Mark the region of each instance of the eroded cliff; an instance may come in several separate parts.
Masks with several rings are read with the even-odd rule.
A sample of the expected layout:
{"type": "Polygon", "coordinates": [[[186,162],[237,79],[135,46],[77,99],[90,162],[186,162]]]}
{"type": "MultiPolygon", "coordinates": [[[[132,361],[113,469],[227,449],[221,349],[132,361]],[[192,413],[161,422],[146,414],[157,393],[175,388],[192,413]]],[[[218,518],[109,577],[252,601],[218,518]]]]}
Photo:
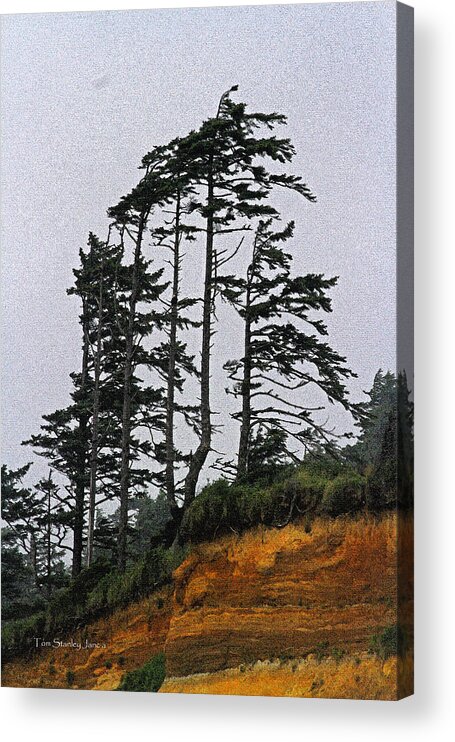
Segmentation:
{"type": "MultiPolygon", "coordinates": [[[[282,529],[257,529],[240,536],[236,534],[196,547],[174,574],[173,586],[85,628],[76,638],[107,645],[92,649],[42,648],[30,659],[13,662],[4,669],[3,684],[68,688],[68,672],[74,688],[115,689],[124,671],[138,667],[158,651],[165,650],[167,678],[162,688],[163,692],[254,693],[384,698],[395,698],[398,672],[410,687],[411,662],[399,663],[393,657],[386,662],[367,653],[372,636],[397,622],[397,516],[389,515],[377,520],[365,515],[356,519],[318,520],[311,525],[292,524],[282,529]]],[[[408,634],[412,631],[411,620],[412,571],[403,564],[401,569],[402,591],[401,619],[408,634]]],[[[400,536],[407,549],[411,547],[412,529],[410,521],[401,521],[400,536]]]]}

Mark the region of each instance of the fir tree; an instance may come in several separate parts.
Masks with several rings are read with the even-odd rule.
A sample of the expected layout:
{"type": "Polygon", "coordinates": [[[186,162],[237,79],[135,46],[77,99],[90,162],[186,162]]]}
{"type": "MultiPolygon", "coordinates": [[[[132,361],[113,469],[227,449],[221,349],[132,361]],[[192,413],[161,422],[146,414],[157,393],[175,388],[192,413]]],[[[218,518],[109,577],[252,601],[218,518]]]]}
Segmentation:
{"type": "Polygon", "coordinates": [[[278,125],[286,124],[286,118],[279,114],[249,113],[244,103],[234,103],[230,96],[238,89],[235,85],[221,97],[216,115],[204,122],[198,131],[192,132],[179,142],[179,156],[186,160],[189,176],[197,192],[193,199],[191,210],[202,219],[204,225],[201,229],[205,237],[205,259],[203,296],[200,380],[200,433],[198,446],[191,457],[184,485],[184,501],[186,508],[195,497],[198,479],[212,446],[212,413],[210,405],[211,351],[214,328],[213,322],[218,283],[217,276],[222,267],[234,257],[242,246],[245,233],[251,229],[253,220],[276,215],[276,210],[266,202],[274,187],[282,187],[296,191],[310,201],[316,200],[300,177],[287,174],[270,172],[264,164],[264,159],[283,166],[293,159],[294,149],[289,139],[280,139],[268,133],[278,125]],[[233,235],[241,238],[236,244],[219,245],[220,239],[224,240],[233,235]]]}
{"type": "Polygon", "coordinates": [[[80,267],[74,271],[75,285],[68,293],[79,296],[84,307],[84,316],[89,318],[86,324],[86,341],[91,383],[85,394],[86,415],[90,423],[90,439],[88,449],[89,485],[86,560],[88,567],[93,560],[93,546],[96,506],[119,495],[116,486],[119,470],[115,462],[115,455],[119,448],[120,432],[120,421],[115,412],[115,403],[118,393],[116,386],[115,362],[112,358],[118,348],[119,341],[114,322],[117,288],[121,271],[121,251],[119,246],[110,244],[110,229],[106,243],[100,240],[90,232],[87,252],[80,250],[80,267]]]}
{"type": "MultiPolygon", "coordinates": [[[[124,255],[128,246],[132,247],[132,260],[127,267],[124,287],[119,287],[115,316],[115,320],[124,339],[124,349],[122,361],[123,379],[119,530],[118,539],[118,566],[123,571],[126,566],[130,492],[132,483],[131,470],[132,458],[150,453],[152,446],[143,442],[133,443],[132,436],[135,427],[145,426],[153,437],[153,431],[157,429],[163,430],[165,423],[162,416],[163,402],[163,392],[161,388],[144,387],[134,374],[140,366],[153,365],[153,355],[144,349],[143,341],[156,329],[161,329],[163,322],[163,312],[149,307],[155,304],[167,286],[160,282],[164,269],[151,272],[149,262],[144,257],[144,242],[150,214],[168,202],[170,194],[170,184],[163,176],[162,168],[166,153],[164,148],[157,147],[144,164],[145,174],[136,187],[115,206],[107,212],[119,232],[121,248],[124,255]]],[[[142,468],[141,473],[146,476],[148,472],[142,468]]]]}
{"type": "Polygon", "coordinates": [[[256,448],[263,448],[266,434],[273,436],[275,459],[300,461],[316,445],[330,446],[335,436],[316,416],[324,410],[324,400],[355,411],[348,401],[344,380],[355,375],[345,366],[345,360],[320,338],[328,333],[323,321],[314,317],[314,312],[331,312],[331,301],[327,293],[336,283],[336,279],[313,274],[295,277],[291,275],[291,256],[282,247],[293,235],[294,224],[290,222],[282,231],[275,231],[270,219],[260,222],[253,241],[251,259],[244,280],[229,275],[223,278],[223,294],[237,309],[244,322],[243,356],[239,359],[227,362],[225,366],[235,385],[227,391],[242,399],[242,409],[233,416],[240,421],[240,435],[237,462],[237,479],[249,477],[251,461],[256,457],[256,448]],[[321,403],[308,405],[304,397],[312,386],[323,396],[321,403]]]}
{"type": "Polygon", "coordinates": [[[26,555],[29,568],[33,576],[35,588],[44,593],[49,600],[54,590],[65,582],[64,566],[61,558],[67,530],[65,522],[61,519],[62,509],[59,494],[59,489],[53,481],[51,471],[47,478],[41,480],[33,488],[23,486],[22,480],[28,473],[31,465],[29,464],[16,470],[9,470],[6,466],[2,466],[2,518],[8,527],[7,538],[10,549],[26,555]]]}
{"type": "MultiPolygon", "coordinates": [[[[187,377],[198,377],[198,371],[194,363],[194,357],[188,354],[186,343],[181,339],[182,332],[198,327],[201,323],[189,317],[188,310],[197,304],[199,299],[181,295],[180,287],[182,262],[184,258],[183,243],[192,244],[196,239],[197,227],[189,221],[195,190],[190,176],[188,160],[180,150],[181,139],[176,139],[168,145],[166,156],[162,164],[162,177],[168,181],[168,201],[161,214],[161,223],[154,227],[151,233],[154,248],[167,250],[170,256],[165,262],[170,266],[171,279],[168,287],[160,299],[164,306],[163,325],[166,340],[154,349],[154,369],[165,384],[166,392],[166,420],[164,441],[155,445],[155,458],[164,468],[162,482],[166,495],[170,517],[164,529],[164,543],[172,543],[183,513],[181,505],[181,483],[176,483],[176,473],[182,465],[188,465],[190,456],[181,451],[175,444],[176,416],[180,416],[180,422],[187,425],[197,434],[200,426],[198,405],[185,404],[182,397],[184,384],[187,377]]],[[[146,154],[142,164],[146,166],[150,157],[146,154]]]]}
{"type": "Polygon", "coordinates": [[[365,404],[366,413],[360,424],[360,433],[357,441],[354,445],[346,447],[343,452],[345,459],[362,473],[367,472],[369,476],[367,504],[370,510],[377,511],[398,506],[405,508],[411,507],[413,499],[413,407],[410,397],[405,373],[396,376],[390,372],[383,372],[380,368],[375,376],[371,390],[367,394],[368,400],[365,404]]]}

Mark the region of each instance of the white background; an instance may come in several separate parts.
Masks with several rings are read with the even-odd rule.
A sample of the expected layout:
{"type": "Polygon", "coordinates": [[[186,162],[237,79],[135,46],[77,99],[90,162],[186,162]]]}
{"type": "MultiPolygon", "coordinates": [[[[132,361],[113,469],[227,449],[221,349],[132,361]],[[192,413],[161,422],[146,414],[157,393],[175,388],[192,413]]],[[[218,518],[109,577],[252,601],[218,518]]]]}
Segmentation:
{"type": "MultiPolygon", "coordinates": [[[[451,0],[414,0],[416,44],[416,427],[416,695],[400,703],[162,695],[2,689],[0,695],[0,727],[7,740],[94,740],[199,740],[281,740],[369,740],[433,740],[437,742],[453,739],[455,618],[454,591],[455,498],[454,397],[455,340],[453,308],[454,278],[454,139],[455,3],[451,0]]],[[[186,5],[239,4],[230,2],[154,2],[102,0],[71,2],[32,2],[3,0],[2,12],[144,8],[186,5]]]]}

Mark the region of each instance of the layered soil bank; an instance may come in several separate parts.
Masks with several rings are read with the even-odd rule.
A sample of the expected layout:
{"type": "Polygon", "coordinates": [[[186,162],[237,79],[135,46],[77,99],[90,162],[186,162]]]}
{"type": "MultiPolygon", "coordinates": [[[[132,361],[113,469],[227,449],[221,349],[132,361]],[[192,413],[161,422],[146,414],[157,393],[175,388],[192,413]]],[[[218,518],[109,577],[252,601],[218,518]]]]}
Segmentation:
{"type": "Polygon", "coordinates": [[[281,530],[253,531],[239,538],[234,536],[197,548],[175,573],[172,616],[165,646],[168,674],[172,676],[214,671],[258,660],[301,657],[325,645],[345,651],[366,649],[372,635],[396,621],[397,570],[396,566],[397,538],[396,517],[390,516],[378,522],[369,519],[316,521],[308,534],[302,525],[291,525],[281,530]]]}
{"type": "Polygon", "coordinates": [[[169,626],[172,601],[172,586],[155,593],[147,599],[118,611],[106,618],[95,622],[69,636],[43,637],[44,642],[52,643],[50,647],[40,645],[31,658],[24,658],[5,665],[2,672],[2,685],[16,687],[65,688],[102,690],[113,690],[117,688],[124,673],[141,666],[157,653],[163,649],[169,626]],[[56,646],[60,641],[63,646],[56,646]]]}
{"type": "MultiPolygon", "coordinates": [[[[41,648],[31,659],[17,661],[4,667],[3,685],[116,689],[124,672],[141,666],[155,653],[165,650],[167,678],[161,690],[167,692],[228,693],[366,698],[395,698],[398,676],[406,694],[412,688],[412,664],[410,656],[402,662],[390,657],[386,662],[367,653],[372,636],[397,623],[397,516],[391,514],[378,520],[365,516],[354,519],[316,520],[311,527],[293,523],[282,529],[257,529],[240,536],[234,535],[196,547],[175,573],[172,586],[85,628],[75,639],[101,645],[93,648],[41,648]]],[[[401,596],[400,621],[408,638],[412,635],[412,562],[404,559],[400,568],[401,596]]],[[[402,554],[412,549],[412,522],[402,519],[399,530],[402,554]]]]}

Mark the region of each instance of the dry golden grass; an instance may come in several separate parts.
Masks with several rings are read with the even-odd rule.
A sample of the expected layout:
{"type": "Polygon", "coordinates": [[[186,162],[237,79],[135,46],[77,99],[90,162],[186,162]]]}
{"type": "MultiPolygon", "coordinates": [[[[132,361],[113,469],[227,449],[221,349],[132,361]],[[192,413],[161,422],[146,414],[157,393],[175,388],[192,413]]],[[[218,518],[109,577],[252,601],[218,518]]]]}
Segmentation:
{"type": "Polygon", "coordinates": [[[265,662],[258,662],[252,666],[238,668],[180,678],[167,678],[159,691],[165,693],[191,693],[204,694],[305,697],[387,700],[397,700],[397,664],[403,665],[407,672],[411,672],[412,662],[410,656],[402,662],[393,657],[383,662],[379,659],[364,653],[337,660],[333,658],[318,660],[311,657],[304,660],[265,662]]]}

